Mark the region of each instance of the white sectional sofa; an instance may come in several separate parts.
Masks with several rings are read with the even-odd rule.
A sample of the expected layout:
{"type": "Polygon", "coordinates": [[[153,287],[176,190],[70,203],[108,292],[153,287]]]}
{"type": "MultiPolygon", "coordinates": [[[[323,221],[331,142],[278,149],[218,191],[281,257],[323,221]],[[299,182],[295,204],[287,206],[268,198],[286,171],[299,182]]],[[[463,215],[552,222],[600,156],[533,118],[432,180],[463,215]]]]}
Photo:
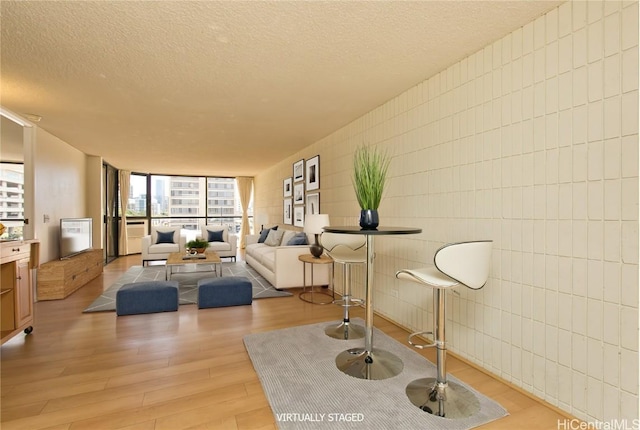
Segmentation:
{"type": "MultiPolygon", "coordinates": [[[[245,261],[272,284],[276,289],[284,289],[311,285],[311,268],[307,264],[306,277],[306,283],[303,283],[304,263],[297,259],[299,255],[310,253],[308,244],[312,239],[307,236],[307,244],[301,245],[287,245],[297,232],[279,228],[282,237],[277,242],[267,240],[263,243],[259,243],[260,234],[246,235],[245,261]]],[[[313,285],[318,286],[329,285],[329,265],[323,264],[313,266],[313,285]]]]}

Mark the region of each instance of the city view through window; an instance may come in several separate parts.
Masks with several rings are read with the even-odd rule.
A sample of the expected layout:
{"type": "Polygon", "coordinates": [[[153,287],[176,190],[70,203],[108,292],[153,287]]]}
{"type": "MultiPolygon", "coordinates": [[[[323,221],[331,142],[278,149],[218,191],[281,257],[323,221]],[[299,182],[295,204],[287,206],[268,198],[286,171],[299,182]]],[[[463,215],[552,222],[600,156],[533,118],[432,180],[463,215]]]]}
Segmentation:
{"type": "Polygon", "coordinates": [[[5,230],[0,237],[2,239],[23,239],[24,215],[24,168],[23,164],[9,163],[0,163],[0,222],[5,226],[5,230]]]}
{"type": "MultiPolygon", "coordinates": [[[[149,186],[146,175],[130,174],[130,190],[127,208],[127,218],[150,217],[151,225],[175,226],[196,232],[204,225],[229,225],[233,232],[239,232],[242,218],[242,211],[235,178],[149,175],[149,186]]],[[[251,224],[253,213],[252,204],[249,205],[248,214],[251,224]]]]}

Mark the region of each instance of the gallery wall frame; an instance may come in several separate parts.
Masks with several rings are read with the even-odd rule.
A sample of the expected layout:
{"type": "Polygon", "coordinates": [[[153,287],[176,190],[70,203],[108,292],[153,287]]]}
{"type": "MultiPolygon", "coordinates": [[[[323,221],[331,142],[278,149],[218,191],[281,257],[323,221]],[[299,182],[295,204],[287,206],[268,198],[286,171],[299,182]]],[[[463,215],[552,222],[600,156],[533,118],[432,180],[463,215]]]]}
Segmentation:
{"type": "Polygon", "coordinates": [[[304,206],[294,206],[293,211],[293,218],[294,218],[293,222],[294,226],[300,227],[304,227],[304,206]]]}
{"type": "Polygon", "coordinates": [[[306,208],[306,215],[320,214],[320,193],[307,193],[305,206],[306,208]]]}
{"type": "Polygon", "coordinates": [[[293,181],[294,183],[304,181],[304,159],[298,161],[293,164],[293,181]]]}
{"type": "Polygon", "coordinates": [[[293,192],[292,185],[292,177],[290,177],[283,180],[283,196],[286,197],[291,197],[293,192]]]}
{"type": "Polygon", "coordinates": [[[319,154],[306,161],[305,169],[306,187],[307,191],[315,190],[319,189],[320,185],[320,173],[319,154]]]}
{"type": "Polygon", "coordinates": [[[293,201],[294,205],[299,205],[304,204],[304,183],[296,183],[298,184],[294,184],[293,191],[293,201]]]}
{"type": "Polygon", "coordinates": [[[288,199],[284,199],[283,204],[283,223],[286,225],[290,225],[292,224],[293,216],[292,209],[293,211],[292,204],[292,200],[293,199],[289,198],[288,199]]]}

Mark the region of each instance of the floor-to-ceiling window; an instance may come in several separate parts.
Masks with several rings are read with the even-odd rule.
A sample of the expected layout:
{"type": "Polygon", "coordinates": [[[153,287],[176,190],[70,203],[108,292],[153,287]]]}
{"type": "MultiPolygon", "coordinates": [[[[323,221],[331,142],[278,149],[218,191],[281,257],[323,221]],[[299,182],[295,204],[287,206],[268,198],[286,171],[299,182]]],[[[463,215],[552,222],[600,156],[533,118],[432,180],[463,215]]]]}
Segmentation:
{"type": "Polygon", "coordinates": [[[25,215],[24,214],[24,165],[21,163],[14,163],[2,162],[0,165],[0,222],[5,226],[5,230],[0,237],[3,239],[19,239],[23,238],[23,231],[25,215]]]}

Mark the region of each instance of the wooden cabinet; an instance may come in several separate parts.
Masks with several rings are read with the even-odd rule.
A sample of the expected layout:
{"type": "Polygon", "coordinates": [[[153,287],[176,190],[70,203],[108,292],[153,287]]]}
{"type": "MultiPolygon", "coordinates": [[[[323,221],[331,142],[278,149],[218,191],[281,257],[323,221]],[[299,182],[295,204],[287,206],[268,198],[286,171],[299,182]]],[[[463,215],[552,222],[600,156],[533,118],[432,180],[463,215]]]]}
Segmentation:
{"type": "Polygon", "coordinates": [[[1,340],[3,344],[21,331],[29,334],[33,329],[32,325],[34,316],[33,297],[33,285],[31,277],[31,269],[37,268],[39,256],[39,243],[35,241],[7,241],[0,243],[0,318],[1,340]]]}
{"type": "Polygon", "coordinates": [[[104,262],[102,249],[95,249],[74,256],[67,259],[51,261],[41,265],[38,271],[37,284],[37,300],[52,300],[63,299],[87,283],[101,274],[103,270],[104,262]]]}

